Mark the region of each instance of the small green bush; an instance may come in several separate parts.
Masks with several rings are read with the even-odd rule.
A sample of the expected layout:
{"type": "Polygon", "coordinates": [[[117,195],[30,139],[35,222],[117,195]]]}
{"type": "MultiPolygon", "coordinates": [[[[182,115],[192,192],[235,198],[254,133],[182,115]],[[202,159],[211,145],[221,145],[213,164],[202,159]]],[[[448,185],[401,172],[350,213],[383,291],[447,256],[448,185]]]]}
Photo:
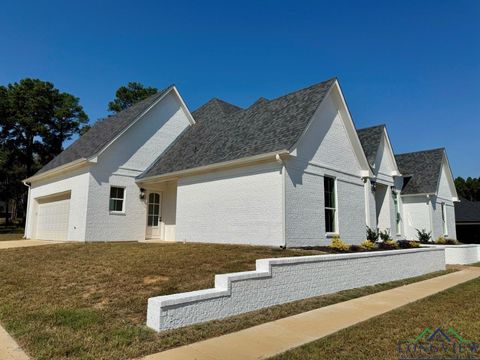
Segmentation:
{"type": "Polygon", "coordinates": [[[390,235],[388,231],[389,230],[379,231],[379,236],[383,242],[390,240],[393,240],[390,237],[390,235]]]}
{"type": "Polygon", "coordinates": [[[443,245],[447,244],[446,243],[446,240],[444,236],[439,236],[436,241],[436,244],[443,245]]]}
{"type": "Polygon", "coordinates": [[[379,235],[378,231],[367,226],[367,240],[368,240],[373,243],[375,243],[378,241],[379,235]]]}
{"type": "Polygon", "coordinates": [[[431,232],[426,232],[425,228],[424,230],[423,228],[422,230],[416,229],[417,233],[417,237],[420,242],[423,243],[429,243],[431,240],[431,232]]]}
{"type": "Polygon", "coordinates": [[[332,237],[330,248],[336,251],[345,252],[349,250],[350,246],[341,240],[341,238],[337,235],[336,235],[332,237]]]}
{"type": "Polygon", "coordinates": [[[360,246],[365,250],[372,250],[376,248],[375,243],[368,239],[368,240],[363,241],[360,246]]]}
{"type": "Polygon", "coordinates": [[[418,248],[420,247],[420,243],[416,241],[409,241],[409,244],[411,248],[418,248]]]}

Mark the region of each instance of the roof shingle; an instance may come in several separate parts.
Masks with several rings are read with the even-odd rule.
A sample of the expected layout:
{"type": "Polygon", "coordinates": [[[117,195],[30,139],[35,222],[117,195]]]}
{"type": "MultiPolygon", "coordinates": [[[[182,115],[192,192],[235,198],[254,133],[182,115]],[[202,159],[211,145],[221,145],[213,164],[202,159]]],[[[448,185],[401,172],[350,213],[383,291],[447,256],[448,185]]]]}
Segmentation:
{"type": "Polygon", "coordinates": [[[385,124],[375,126],[356,130],[361,143],[363,149],[369,163],[372,168],[374,167],[377,154],[381,141],[384,132],[385,124]]]}
{"type": "Polygon", "coordinates": [[[436,193],[438,187],[445,150],[444,148],[443,148],[429,150],[395,155],[395,158],[400,171],[404,176],[404,185],[402,190],[402,194],[423,194],[436,193]]]}
{"type": "Polygon", "coordinates": [[[140,178],[144,178],[247,157],[291,148],[300,137],[320,103],[336,80],[334,78],[272,100],[263,99],[246,109],[227,107],[231,112],[218,111],[218,107],[210,101],[191,114],[197,122],[188,128],[155,162],[140,178]]]}
{"type": "Polygon", "coordinates": [[[480,223],[480,201],[470,201],[461,197],[460,202],[455,202],[455,214],[456,222],[465,222],[480,223]]]}

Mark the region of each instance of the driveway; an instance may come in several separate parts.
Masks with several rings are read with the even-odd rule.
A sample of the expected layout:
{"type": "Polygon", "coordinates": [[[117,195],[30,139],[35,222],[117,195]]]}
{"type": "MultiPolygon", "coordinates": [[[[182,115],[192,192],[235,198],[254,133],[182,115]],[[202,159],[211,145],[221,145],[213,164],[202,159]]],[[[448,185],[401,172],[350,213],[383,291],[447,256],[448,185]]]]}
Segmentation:
{"type": "Polygon", "coordinates": [[[62,242],[54,241],[32,240],[13,240],[11,241],[0,241],[0,250],[3,249],[19,248],[35,246],[47,245],[58,244],[62,242]]]}

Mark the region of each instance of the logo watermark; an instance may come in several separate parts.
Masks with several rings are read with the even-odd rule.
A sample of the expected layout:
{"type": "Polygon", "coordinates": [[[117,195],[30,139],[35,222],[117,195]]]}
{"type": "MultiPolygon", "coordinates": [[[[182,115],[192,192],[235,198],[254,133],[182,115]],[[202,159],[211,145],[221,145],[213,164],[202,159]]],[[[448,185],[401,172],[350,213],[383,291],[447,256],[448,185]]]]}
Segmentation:
{"type": "Polygon", "coordinates": [[[399,341],[397,348],[399,360],[425,360],[429,359],[442,360],[480,360],[480,343],[470,340],[464,338],[452,327],[445,331],[440,327],[433,330],[428,326],[415,339],[399,341]]]}

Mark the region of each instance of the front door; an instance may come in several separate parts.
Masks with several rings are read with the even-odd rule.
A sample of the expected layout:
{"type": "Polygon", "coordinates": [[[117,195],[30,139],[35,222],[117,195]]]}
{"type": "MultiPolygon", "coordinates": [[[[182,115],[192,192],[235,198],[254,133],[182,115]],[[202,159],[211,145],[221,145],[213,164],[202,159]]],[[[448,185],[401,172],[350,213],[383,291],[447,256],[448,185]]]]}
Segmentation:
{"type": "Polygon", "coordinates": [[[161,194],[154,192],[149,192],[147,200],[147,219],[146,238],[162,238],[161,229],[161,224],[162,220],[161,215],[161,194]]]}

